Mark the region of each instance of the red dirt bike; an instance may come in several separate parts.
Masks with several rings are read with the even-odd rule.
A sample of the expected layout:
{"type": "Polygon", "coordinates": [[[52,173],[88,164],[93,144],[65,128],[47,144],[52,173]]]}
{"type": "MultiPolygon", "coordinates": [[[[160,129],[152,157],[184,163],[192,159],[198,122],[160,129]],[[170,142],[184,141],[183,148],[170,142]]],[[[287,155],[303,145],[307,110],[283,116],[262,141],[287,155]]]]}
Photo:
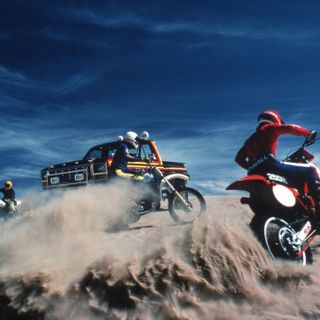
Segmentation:
{"type": "MultiPolygon", "coordinates": [[[[316,210],[315,201],[309,193],[307,184],[305,183],[302,189],[292,185],[289,185],[285,176],[266,172],[266,175],[249,175],[229,185],[226,190],[241,190],[249,192],[250,196],[240,198],[241,203],[249,205],[254,215],[249,225],[261,243],[268,251],[273,259],[283,259],[295,261],[303,265],[309,264],[313,263],[310,245],[318,233],[316,221],[316,210]]],[[[286,157],[283,163],[293,163],[305,166],[310,166],[315,170],[320,180],[320,173],[316,166],[310,162],[315,158],[312,154],[305,150],[305,147],[312,144],[317,140],[315,132],[313,139],[306,140],[300,148],[286,157]]]]}

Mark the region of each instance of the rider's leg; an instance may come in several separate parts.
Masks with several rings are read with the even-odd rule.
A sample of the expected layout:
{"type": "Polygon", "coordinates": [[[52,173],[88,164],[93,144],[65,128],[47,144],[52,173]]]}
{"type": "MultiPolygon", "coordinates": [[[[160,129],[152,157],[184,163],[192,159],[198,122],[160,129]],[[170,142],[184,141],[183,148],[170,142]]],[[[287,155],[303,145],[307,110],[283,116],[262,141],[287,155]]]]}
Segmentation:
{"type": "Polygon", "coordinates": [[[8,215],[10,213],[15,212],[16,209],[15,208],[14,202],[10,199],[2,199],[5,203],[6,207],[5,208],[6,215],[8,215]]]}
{"type": "Polygon", "coordinates": [[[312,196],[314,201],[317,208],[319,207],[320,195],[320,186],[319,177],[315,168],[311,167],[310,165],[298,164],[282,163],[283,172],[290,178],[294,184],[294,182],[298,183],[298,181],[303,183],[303,187],[306,182],[309,190],[308,194],[312,196]]]}
{"type": "Polygon", "coordinates": [[[320,230],[320,183],[318,174],[316,169],[315,168],[310,166],[311,167],[300,167],[302,168],[297,171],[301,170],[301,171],[300,175],[302,180],[304,177],[304,182],[307,183],[308,188],[309,190],[307,195],[311,196],[314,202],[315,208],[314,217],[312,217],[313,223],[315,223],[318,230],[320,230]]]}
{"type": "Polygon", "coordinates": [[[143,178],[143,176],[136,175],[132,173],[126,172],[124,172],[124,171],[120,169],[116,169],[115,171],[117,176],[123,178],[135,181],[141,181],[143,178]]]}
{"type": "Polygon", "coordinates": [[[293,186],[301,191],[303,191],[306,182],[309,190],[309,194],[313,199],[315,203],[316,211],[319,212],[318,216],[320,217],[320,184],[318,175],[315,169],[309,165],[305,164],[285,163],[278,161],[274,159],[270,159],[263,162],[253,170],[250,171],[249,174],[261,174],[267,176],[267,173],[271,173],[279,175],[285,177],[288,181],[289,185],[293,186]]]}
{"type": "Polygon", "coordinates": [[[116,169],[115,172],[118,177],[126,179],[131,180],[139,190],[138,194],[135,199],[136,203],[143,208],[143,211],[148,210],[153,207],[151,206],[155,206],[154,203],[156,203],[155,199],[156,195],[155,191],[151,188],[150,183],[142,183],[142,180],[145,178],[141,175],[136,175],[138,174],[134,171],[129,169],[127,171],[119,169],[116,169]]]}
{"type": "Polygon", "coordinates": [[[285,163],[278,161],[274,159],[266,160],[260,164],[254,169],[247,173],[252,174],[261,174],[267,177],[268,173],[276,174],[282,176],[287,180],[289,185],[293,186],[301,190],[306,182],[308,185],[310,190],[313,193],[317,191],[316,185],[317,177],[314,170],[309,165],[299,164],[293,164],[285,163]]]}
{"type": "Polygon", "coordinates": [[[10,212],[14,212],[15,210],[15,206],[14,201],[10,200],[8,202],[8,208],[10,212]]]}
{"type": "Polygon", "coordinates": [[[275,167],[275,173],[282,175],[288,179],[289,184],[298,188],[302,192],[304,189],[305,182],[307,185],[309,190],[307,195],[311,196],[314,201],[315,209],[315,216],[311,217],[313,221],[318,227],[320,230],[320,186],[319,177],[317,173],[316,169],[306,164],[301,164],[285,163],[279,162],[275,167]]]}
{"type": "Polygon", "coordinates": [[[318,230],[320,230],[320,181],[318,173],[316,168],[312,166],[308,169],[310,169],[307,173],[306,181],[309,188],[309,194],[312,198],[314,200],[315,206],[315,212],[318,230]]]}

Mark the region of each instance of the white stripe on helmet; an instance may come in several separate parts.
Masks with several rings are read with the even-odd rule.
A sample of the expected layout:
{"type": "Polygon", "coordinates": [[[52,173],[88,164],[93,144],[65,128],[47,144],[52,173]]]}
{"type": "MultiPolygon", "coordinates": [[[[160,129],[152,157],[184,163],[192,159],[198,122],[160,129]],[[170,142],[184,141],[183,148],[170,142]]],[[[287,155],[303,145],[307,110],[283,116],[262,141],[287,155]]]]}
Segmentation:
{"type": "Polygon", "coordinates": [[[263,123],[269,123],[273,124],[274,123],[270,120],[260,120],[257,124],[258,126],[263,123]]]}
{"type": "Polygon", "coordinates": [[[276,117],[276,118],[280,123],[281,121],[278,114],[274,112],[270,111],[266,111],[263,113],[268,114],[272,116],[276,117]]]}

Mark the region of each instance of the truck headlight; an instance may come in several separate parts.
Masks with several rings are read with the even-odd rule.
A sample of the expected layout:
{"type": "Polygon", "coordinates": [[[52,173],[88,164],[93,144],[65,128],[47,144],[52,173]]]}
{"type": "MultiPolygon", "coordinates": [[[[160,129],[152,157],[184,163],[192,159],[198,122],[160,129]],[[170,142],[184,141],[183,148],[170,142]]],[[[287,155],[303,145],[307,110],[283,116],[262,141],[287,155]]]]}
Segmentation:
{"type": "Polygon", "coordinates": [[[60,178],[58,177],[51,177],[50,179],[50,183],[53,185],[61,183],[60,182],[60,178]]]}
{"type": "Polygon", "coordinates": [[[106,167],[103,163],[102,165],[97,165],[94,167],[94,171],[97,172],[106,172],[106,167]]]}

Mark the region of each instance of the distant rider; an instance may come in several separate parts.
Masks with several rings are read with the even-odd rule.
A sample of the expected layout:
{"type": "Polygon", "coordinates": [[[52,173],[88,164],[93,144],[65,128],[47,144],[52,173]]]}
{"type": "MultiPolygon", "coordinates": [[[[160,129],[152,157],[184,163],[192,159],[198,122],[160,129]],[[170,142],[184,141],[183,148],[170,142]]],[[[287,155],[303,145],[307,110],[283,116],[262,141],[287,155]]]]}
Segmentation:
{"type": "Polygon", "coordinates": [[[318,220],[320,216],[320,211],[319,178],[314,168],[301,164],[291,163],[283,163],[276,159],[276,150],[278,143],[279,135],[289,134],[297,136],[306,136],[309,144],[316,138],[316,131],[311,131],[298,125],[290,124],[285,124],[278,112],[270,109],[262,112],[258,117],[258,125],[255,132],[248,138],[243,146],[236,155],[235,161],[242,167],[247,170],[249,175],[272,173],[285,176],[293,185],[302,187],[305,182],[307,183],[311,194],[316,203],[318,220]]]}
{"type": "Polygon", "coordinates": [[[7,209],[10,211],[14,211],[16,202],[15,199],[15,192],[13,188],[13,184],[12,181],[8,180],[4,182],[4,188],[0,189],[0,193],[1,191],[3,193],[3,197],[2,199],[6,204],[7,209]]]}
{"type": "Polygon", "coordinates": [[[128,161],[141,161],[141,158],[131,156],[129,152],[129,148],[133,148],[137,149],[138,145],[137,139],[138,135],[134,132],[130,131],[124,135],[123,139],[120,143],[114,156],[109,171],[111,177],[117,177],[134,180],[135,181],[141,181],[143,178],[143,176],[139,175],[137,171],[130,169],[127,165],[128,161]]]}

